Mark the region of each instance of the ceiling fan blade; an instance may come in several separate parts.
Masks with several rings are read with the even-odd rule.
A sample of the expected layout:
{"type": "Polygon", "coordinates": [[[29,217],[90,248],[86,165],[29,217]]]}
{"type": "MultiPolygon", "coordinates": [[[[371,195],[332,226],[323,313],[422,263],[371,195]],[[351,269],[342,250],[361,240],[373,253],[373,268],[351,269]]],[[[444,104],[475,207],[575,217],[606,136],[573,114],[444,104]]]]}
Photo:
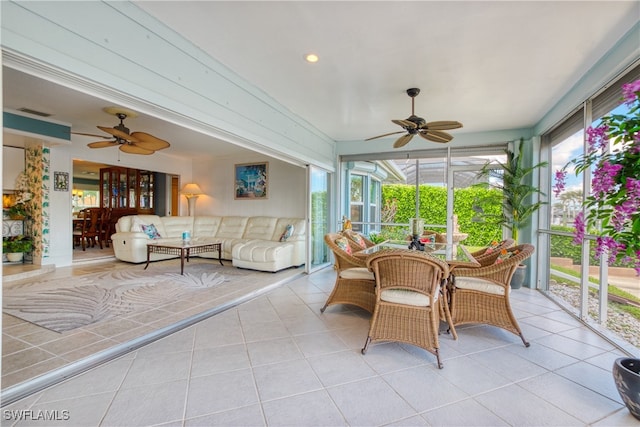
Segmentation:
{"type": "Polygon", "coordinates": [[[425,131],[419,132],[420,136],[430,141],[440,143],[446,143],[450,142],[453,138],[453,136],[445,132],[436,130],[427,130],[425,131]]]}
{"type": "Polygon", "coordinates": [[[148,150],[139,146],[130,144],[121,144],[120,146],[120,150],[126,153],[130,154],[134,154],[149,155],[154,153],[154,151],[152,150],[148,150]]]}
{"type": "Polygon", "coordinates": [[[406,120],[399,120],[395,119],[390,121],[408,130],[409,129],[416,129],[417,125],[413,122],[406,120]]]}
{"type": "Polygon", "coordinates": [[[395,132],[388,133],[386,134],[380,135],[373,137],[365,139],[365,141],[369,141],[375,139],[387,136],[402,133],[404,133],[404,131],[397,131],[395,132]]]}
{"type": "Polygon", "coordinates": [[[455,129],[463,127],[461,123],[457,121],[435,121],[426,123],[423,129],[434,130],[446,130],[455,129]]]}
{"type": "Polygon", "coordinates": [[[136,146],[149,150],[157,151],[169,147],[170,143],[166,141],[144,132],[134,132],[130,134],[133,138],[137,139],[136,146]]]}
{"type": "Polygon", "coordinates": [[[98,126],[97,126],[99,129],[116,137],[122,139],[133,142],[138,142],[137,139],[128,134],[117,129],[113,128],[98,126]]]}
{"type": "Polygon", "coordinates": [[[93,148],[104,148],[118,145],[116,141],[111,140],[109,141],[100,141],[94,142],[87,144],[88,147],[93,148]]]}
{"type": "Polygon", "coordinates": [[[407,134],[397,139],[393,146],[395,148],[399,148],[404,146],[413,138],[413,134],[407,134]]]}
{"type": "Polygon", "coordinates": [[[100,135],[87,133],[76,132],[72,132],[70,133],[76,135],[89,136],[98,138],[102,138],[106,137],[104,135],[100,135]]]}

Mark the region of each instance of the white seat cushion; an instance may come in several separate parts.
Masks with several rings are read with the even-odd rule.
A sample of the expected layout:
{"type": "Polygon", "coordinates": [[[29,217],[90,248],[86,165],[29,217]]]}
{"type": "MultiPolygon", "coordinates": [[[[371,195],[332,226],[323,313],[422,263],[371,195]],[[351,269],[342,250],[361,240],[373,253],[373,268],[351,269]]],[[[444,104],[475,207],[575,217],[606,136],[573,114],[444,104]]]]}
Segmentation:
{"type": "MultiPolygon", "coordinates": [[[[505,288],[492,282],[480,278],[470,277],[456,277],[455,282],[456,288],[474,290],[487,293],[498,295],[505,295],[505,288]]],[[[510,291],[510,287],[507,287],[509,293],[510,291]]]]}
{"type": "Polygon", "coordinates": [[[371,280],[375,280],[373,273],[366,268],[359,267],[355,268],[351,268],[340,271],[340,277],[346,279],[356,279],[371,280]]]}
{"type": "MultiPolygon", "coordinates": [[[[429,297],[421,293],[403,289],[386,289],[381,292],[380,299],[387,302],[408,305],[425,307],[429,305],[429,297]]],[[[437,299],[439,293],[436,293],[436,301],[437,299]]]]}

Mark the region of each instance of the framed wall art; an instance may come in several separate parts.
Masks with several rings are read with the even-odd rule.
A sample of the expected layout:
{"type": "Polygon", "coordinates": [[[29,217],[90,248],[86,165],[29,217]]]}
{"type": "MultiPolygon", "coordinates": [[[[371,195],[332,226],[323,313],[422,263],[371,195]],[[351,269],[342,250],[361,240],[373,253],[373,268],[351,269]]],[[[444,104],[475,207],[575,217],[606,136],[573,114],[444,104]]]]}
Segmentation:
{"type": "Polygon", "coordinates": [[[268,162],[258,163],[235,164],[235,199],[245,199],[250,200],[263,199],[267,199],[268,195],[268,162]]]}
{"type": "Polygon", "coordinates": [[[67,172],[61,172],[55,171],[54,174],[54,190],[57,191],[68,191],[69,189],[69,173],[67,172]]]}

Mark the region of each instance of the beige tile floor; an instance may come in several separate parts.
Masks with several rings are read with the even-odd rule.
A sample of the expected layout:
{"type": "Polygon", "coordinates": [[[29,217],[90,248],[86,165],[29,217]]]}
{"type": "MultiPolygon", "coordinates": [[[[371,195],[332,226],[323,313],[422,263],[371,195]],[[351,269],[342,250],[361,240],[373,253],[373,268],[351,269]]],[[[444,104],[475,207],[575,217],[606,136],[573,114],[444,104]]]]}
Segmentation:
{"type": "Polygon", "coordinates": [[[536,291],[523,289],[512,292],[513,307],[531,347],[525,349],[518,337],[489,326],[460,327],[457,342],[444,333],[439,339],[445,368],[439,371],[431,354],[411,346],[392,343],[373,344],[365,356],[359,353],[368,331],[368,313],[345,306],[331,306],[321,315],[319,311],[332,287],[335,271],[328,269],[299,278],[272,291],[73,378],[32,395],[3,408],[3,425],[45,425],[40,421],[13,422],[16,416],[33,416],[48,411],[68,420],[45,423],[49,425],[108,426],[148,425],[163,426],[314,426],[391,426],[477,426],[638,426],[638,421],[632,417],[621,402],[611,376],[611,365],[622,352],[536,291]]]}

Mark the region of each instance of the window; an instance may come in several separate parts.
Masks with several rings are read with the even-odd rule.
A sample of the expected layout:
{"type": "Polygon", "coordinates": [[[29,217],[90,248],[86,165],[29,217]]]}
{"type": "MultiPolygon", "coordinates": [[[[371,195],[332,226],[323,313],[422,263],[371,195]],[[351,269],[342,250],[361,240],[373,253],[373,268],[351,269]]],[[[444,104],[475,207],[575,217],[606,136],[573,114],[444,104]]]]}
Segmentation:
{"type": "MultiPolygon", "coordinates": [[[[586,209],[585,200],[589,193],[593,170],[587,170],[577,176],[574,170],[568,169],[565,187],[557,196],[551,188],[547,189],[550,201],[547,227],[539,229],[541,241],[549,241],[548,258],[544,264],[549,266],[539,277],[549,279],[541,281],[542,290],[547,290],[552,297],[563,301],[567,305],[573,307],[580,318],[597,322],[610,329],[616,330],[615,325],[616,320],[608,316],[609,309],[608,295],[610,286],[624,288],[624,271],[609,268],[594,255],[595,236],[587,230],[586,237],[581,245],[574,244],[573,237],[575,226],[574,221],[578,213],[586,209]]],[[[559,170],[571,160],[582,154],[586,148],[584,123],[589,123],[593,126],[597,126],[601,118],[606,115],[627,112],[627,106],[622,103],[621,85],[640,79],[640,65],[616,81],[608,84],[606,89],[592,98],[587,100],[570,116],[542,137],[542,149],[548,153],[552,167],[551,173],[559,170]]],[[[554,185],[553,175],[549,187],[554,185]]],[[[628,266],[614,265],[623,269],[628,266]]]]}

